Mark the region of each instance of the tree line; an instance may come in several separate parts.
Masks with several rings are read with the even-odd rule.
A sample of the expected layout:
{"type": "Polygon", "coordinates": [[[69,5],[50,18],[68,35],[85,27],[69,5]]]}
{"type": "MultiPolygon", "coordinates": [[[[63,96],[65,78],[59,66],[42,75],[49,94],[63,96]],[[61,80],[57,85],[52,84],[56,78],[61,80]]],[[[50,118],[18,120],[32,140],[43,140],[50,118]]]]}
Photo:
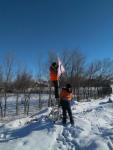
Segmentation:
{"type": "MultiPolygon", "coordinates": [[[[16,105],[15,111],[18,116],[19,111],[19,108],[18,101],[20,93],[24,93],[24,113],[27,114],[29,113],[29,109],[31,93],[36,92],[39,96],[39,108],[42,108],[42,96],[45,92],[49,94],[48,105],[50,105],[50,102],[52,98],[53,91],[51,88],[49,80],[49,67],[52,62],[57,60],[57,53],[49,50],[48,55],[48,59],[47,59],[44,64],[41,58],[37,59],[36,73],[35,75],[25,67],[23,68],[19,67],[19,63],[15,63],[16,59],[12,53],[6,54],[3,61],[0,65],[0,111],[1,117],[5,117],[6,116],[7,108],[7,101],[9,94],[10,93],[14,93],[16,96],[16,101],[15,99],[16,105]],[[46,87],[46,90],[44,90],[44,87],[46,87]],[[47,82],[42,82],[45,80],[47,82]],[[38,67],[38,72],[37,70],[38,67]]],[[[102,97],[106,95],[109,95],[112,91],[110,85],[112,84],[113,80],[113,60],[109,58],[105,58],[101,60],[95,60],[91,62],[88,63],[86,57],[80,50],[76,49],[74,50],[62,50],[60,54],[59,54],[65,69],[65,73],[61,76],[59,83],[59,88],[63,87],[66,83],[71,83],[72,85],[73,91],[75,95],[76,95],[78,100],[85,99],[102,97]]]]}

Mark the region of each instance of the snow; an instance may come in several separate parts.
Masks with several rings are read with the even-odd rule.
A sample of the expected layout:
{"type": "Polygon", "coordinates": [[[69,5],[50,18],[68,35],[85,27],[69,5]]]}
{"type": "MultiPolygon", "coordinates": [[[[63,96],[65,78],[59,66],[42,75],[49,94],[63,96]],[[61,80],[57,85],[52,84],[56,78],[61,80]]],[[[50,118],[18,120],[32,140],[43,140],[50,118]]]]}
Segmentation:
{"type": "MultiPolygon", "coordinates": [[[[40,112],[39,112],[34,115],[28,117],[24,117],[19,119],[16,119],[7,123],[0,123],[0,150],[34,150],[113,150],[113,103],[109,101],[109,97],[103,98],[105,99],[92,100],[89,102],[81,102],[83,103],[78,102],[78,103],[74,102],[72,106],[72,110],[74,118],[75,125],[73,126],[70,125],[69,120],[66,126],[63,126],[60,120],[58,123],[54,124],[51,120],[46,118],[45,116],[50,112],[51,108],[45,109],[40,112]]],[[[113,95],[111,95],[111,100],[113,97],[113,95]]]]}

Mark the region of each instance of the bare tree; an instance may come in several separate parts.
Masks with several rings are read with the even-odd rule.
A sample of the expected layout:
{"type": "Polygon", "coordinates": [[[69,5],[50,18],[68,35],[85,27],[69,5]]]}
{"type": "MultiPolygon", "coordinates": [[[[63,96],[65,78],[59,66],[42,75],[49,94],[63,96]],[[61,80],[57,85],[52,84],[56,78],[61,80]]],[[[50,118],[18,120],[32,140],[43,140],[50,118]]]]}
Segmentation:
{"type": "Polygon", "coordinates": [[[14,69],[13,71],[14,63],[14,55],[12,53],[8,53],[5,55],[3,67],[4,67],[4,102],[5,100],[4,109],[4,118],[6,116],[7,102],[8,94],[7,93],[10,88],[10,85],[12,84],[10,84],[13,78],[13,73],[14,69]]]}
{"type": "Polygon", "coordinates": [[[101,61],[101,69],[100,76],[104,79],[109,80],[113,80],[113,60],[112,60],[108,58],[104,59],[101,61]]]}
{"type": "Polygon", "coordinates": [[[101,63],[98,59],[98,61],[91,62],[86,70],[85,88],[87,88],[86,92],[84,93],[87,95],[87,99],[88,98],[92,96],[96,96],[93,94],[94,92],[93,88],[94,90],[94,86],[95,88],[95,92],[97,87],[98,86],[95,87],[95,80],[96,81],[95,79],[97,78],[97,76],[99,73],[101,69],[101,63]]]}
{"type": "Polygon", "coordinates": [[[67,81],[71,83],[73,87],[75,93],[76,90],[76,93],[79,97],[79,89],[81,85],[79,84],[81,84],[81,80],[84,73],[85,60],[85,56],[78,50],[74,50],[72,51],[70,53],[70,50],[68,55],[67,51],[65,54],[67,54],[67,59],[66,61],[66,57],[65,55],[65,60],[64,64],[66,69],[67,75],[67,79],[68,77],[67,81]]]}
{"type": "Polygon", "coordinates": [[[1,65],[0,68],[0,86],[1,84],[0,89],[0,106],[1,118],[3,118],[3,70],[1,65]]]}
{"type": "Polygon", "coordinates": [[[15,81],[15,86],[17,93],[17,97],[16,108],[16,112],[18,115],[18,93],[20,92],[24,94],[24,113],[27,114],[29,113],[29,106],[30,96],[31,92],[30,94],[30,89],[32,86],[33,81],[32,80],[32,75],[28,73],[28,72],[24,70],[24,71],[18,73],[17,76],[16,80],[15,81]]]}
{"type": "Polygon", "coordinates": [[[44,60],[43,59],[39,57],[37,61],[37,67],[38,69],[36,71],[36,87],[37,85],[39,99],[38,100],[38,108],[41,109],[42,108],[42,104],[43,100],[42,99],[42,95],[44,91],[44,87],[43,82],[45,78],[47,75],[48,70],[47,67],[48,69],[47,65],[45,68],[44,60]]]}
{"type": "Polygon", "coordinates": [[[1,64],[0,66],[0,110],[1,118],[3,118],[3,70],[1,64]]]}

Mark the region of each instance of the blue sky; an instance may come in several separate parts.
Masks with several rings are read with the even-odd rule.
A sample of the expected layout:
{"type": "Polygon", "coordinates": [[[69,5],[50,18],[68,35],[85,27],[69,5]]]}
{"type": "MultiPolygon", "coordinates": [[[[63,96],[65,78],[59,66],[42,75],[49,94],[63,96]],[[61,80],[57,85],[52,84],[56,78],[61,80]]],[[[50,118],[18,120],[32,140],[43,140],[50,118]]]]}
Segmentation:
{"type": "Polygon", "coordinates": [[[32,66],[37,58],[46,59],[48,50],[54,50],[59,52],[63,49],[72,49],[79,48],[87,57],[88,61],[91,61],[95,59],[99,59],[108,57],[113,58],[113,0],[0,0],[0,58],[8,51],[13,51],[19,59],[25,63],[32,68],[32,66]]]}

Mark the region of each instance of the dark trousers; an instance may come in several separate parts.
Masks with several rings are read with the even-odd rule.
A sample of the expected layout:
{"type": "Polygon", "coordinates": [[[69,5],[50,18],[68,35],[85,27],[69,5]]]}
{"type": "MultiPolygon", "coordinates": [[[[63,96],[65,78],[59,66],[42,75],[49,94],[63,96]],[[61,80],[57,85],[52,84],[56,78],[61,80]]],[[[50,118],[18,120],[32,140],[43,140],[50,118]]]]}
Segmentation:
{"type": "Polygon", "coordinates": [[[70,101],[66,100],[61,100],[61,104],[63,113],[63,124],[66,124],[67,116],[67,112],[68,114],[70,119],[70,123],[73,124],[74,124],[74,122],[71,109],[70,101]]]}
{"type": "Polygon", "coordinates": [[[53,81],[52,81],[54,88],[55,98],[59,98],[59,85],[57,80],[53,81]]]}

